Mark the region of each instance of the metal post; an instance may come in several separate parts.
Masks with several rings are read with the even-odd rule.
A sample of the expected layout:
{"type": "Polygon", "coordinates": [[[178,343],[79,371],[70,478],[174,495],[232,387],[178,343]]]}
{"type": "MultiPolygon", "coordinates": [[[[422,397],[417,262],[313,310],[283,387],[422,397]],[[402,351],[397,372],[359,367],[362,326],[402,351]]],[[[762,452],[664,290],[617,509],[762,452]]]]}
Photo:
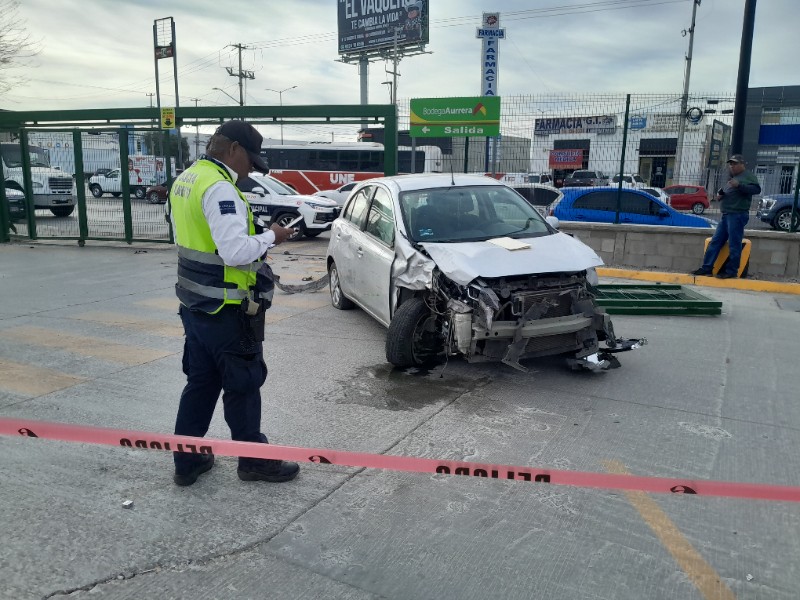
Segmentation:
{"type": "Polygon", "coordinates": [[[384,174],[387,176],[396,175],[398,170],[397,149],[398,123],[396,106],[394,106],[394,111],[392,115],[385,118],[384,125],[384,131],[385,135],[384,144],[384,174]]]}
{"type": "Polygon", "coordinates": [[[394,32],[393,55],[393,73],[392,96],[392,104],[397,105],[397,93],[398,59],[398,32],[399,28],[395,26],[394,32]]]}
{"type": "MultiPolygon", "coordinates": [[[[10,212],[4,185],[0,186],[0,243],[6,243],[10,241],[9,231],[11,223],[10,212]]],[[[6,182],[5,181],[2,165],[2,161],[0,161],[0,181],[6,182]]]]}
{"type": "Polygon", "coordinates": [[[743,149],[744,126],[746,114],[749,79],[756,5],[756,0],[746,0],[741,42],[733,125],[730,154],[742,153],[743,149]]]}
{"type": "Polygon", "coordinates": [[[79,246],[83,246],[88,236],[88,224],[86,200],[86,189],[84,175],[84,166],[82,152],[82,132],[74,129],[73,134],[74,162],[75,168],[78,216],[79,226],[79,238],[78,242],[79,246]]]}
{"type": "MultiPolygon", "coordinates": [[[[359,69],[360,91],[360,105],[368,105],[368,72],[369,62],[365,54],[361,53],[359,60],[359,69]]],[[[365,117],[362,121],[362,129],[367,129],[369,122],[365,117]]]]}
{"type": "Polygon", "coordinates": [[[27,131],[23,128],[20,131],[20,139],[21,165],[23,173],[23,189],[25,193],[25,199],[27,207],[27,220],[28,224],[29,238],[33,240],[37,240],[35,209],[35,203],[33,194],[29,146],[28,145],[27,131]]]}
{"type": "Polygon", "coordinates": [[[800,209],[798,206],[798,198],[800,194],[800,160],[797,165],[796,180],[794,194],[790,231],[793,232],[797,232],[800,225],[800,209]]]}
{"type": "Polygon", "coordinates": [[[464,173],[468,173],[468,165],[469,143],[469,137],[465,137],[464,140],[464,167],[463,171],[464,173]]]}
{"type": "Polygon", "coordinates": [[[120,163],[121,187],[123,208],[124,230],[125,240],[128,244],[132,243],[133,234],[132,229],[132,217],[130,191],[130,182],[128,166],[128,130],[122,127],[118,132],[120,151],[120,163]]]}
{"type": "MultiPolygon", "coordinates": [[[[155,77],[156,93],[157,121],[160,125],[161,113],[160,86],[159,78],[158,56],[154,53],[155,77]]],[[[154,21],[153,30],[154,48],[158,47],[158,42],[157,21],[154,21]]],[[[161,137],[158,136],[159,147],[158,150],[159,154],[163,156],[163,147],[161,144],[161,137]]],[[[151,100],[151,108],[152,106],[152,98],[151,100]]]]}
{"type": "Polygon", "coordinates": [[[623,181],[622,177],[624,170],[626,151],[628,127],[630,103],[631,95],[627,93],[626,97],[625,118],[624,116],[622,147],[620,162],[620,179],[618,184],[617,195],[615,219],[614,223],[619,225],[620,219],[621,201],[622,185],[623,181]]]}
{"type": "MultiPolygon", "coordinates": [[[[171,30],[173,54],[172,58],[174,74],[175,102],[176,113],[175,120],[176,134],[178,138],[178,143],[177,156],[178,166],[182,169],[184,166],[182,152],[182,138],[180,125],[181,121],[179,108],[180,108],[178,84],[177,55],[177,47],[175,27],[174,19],[171,23],[171,30]]],[[[167,179],[171,170],[167,165],[167,179]]]]}
{"type": "Polygon", "coordinates": [[[673,172],[673,183],[681,182],[682,155],[684,135],[685,135],[686,115],[688,104],[688,97],[693,46],[697,7],[702,0],[693,0],[693,7],[691,25],[689,31],[689,46],[686,58],[684,86],[679,116],[678,133],[675,162],[673,172]]]}

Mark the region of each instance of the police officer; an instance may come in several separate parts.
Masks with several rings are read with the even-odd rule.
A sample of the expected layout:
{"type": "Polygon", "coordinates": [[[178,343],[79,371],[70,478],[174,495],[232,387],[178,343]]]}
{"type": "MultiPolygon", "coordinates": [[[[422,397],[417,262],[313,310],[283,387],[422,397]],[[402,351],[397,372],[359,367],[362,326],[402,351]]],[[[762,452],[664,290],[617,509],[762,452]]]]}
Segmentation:
{"type": "MultiPolygon", "coordinates": [[[[267,438],[261,431],[261,388],[268,374],[263,357],[264,311],[271,304],[273,279],[265,258],[268,248],[287,239],[294,231],[274,224],[268,231],[258,226],[247,201],[235,186],[237,179],[246,177],[251,170],[269,171],[260,154],[262,136],[247,122],[232,120],[221,125],[209,141],[205,154],[175,180],[170,192],[170,210],[178,252],[178,280],[176,288],[185,335],[183,366],[188,381],[181,395],[174,434],[203,437],[207,432],[221,391],[225,418],[234,440],[267,443],[267,438]]],[[[293,479],[299,472],[298,464],[277,460],[239,458],[238,475],[241,480],[280,482],[293,479]]],[[[213,466],[214,456],[175,452],[174,482],[181,486],[190,485],[213,466]]]]}

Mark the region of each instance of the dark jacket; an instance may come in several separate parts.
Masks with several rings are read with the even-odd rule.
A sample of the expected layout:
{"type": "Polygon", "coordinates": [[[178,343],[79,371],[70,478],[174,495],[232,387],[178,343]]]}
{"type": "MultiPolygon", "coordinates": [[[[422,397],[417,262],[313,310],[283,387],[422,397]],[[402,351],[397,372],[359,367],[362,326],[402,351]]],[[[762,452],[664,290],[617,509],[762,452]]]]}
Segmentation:
{"type": "Polygon", "coordinates": [[[731,178],[720,191],[721,197],[721,204],[720,208],[722,213],[734,213],[749,212],[752,202],[752,196],[761,193],[761,187],[756,177],[749,171],[744,171],[741,173],[731,178]],[[734,179],[738,180],[739,185],[733,188],[729,183],[734,179]]]}

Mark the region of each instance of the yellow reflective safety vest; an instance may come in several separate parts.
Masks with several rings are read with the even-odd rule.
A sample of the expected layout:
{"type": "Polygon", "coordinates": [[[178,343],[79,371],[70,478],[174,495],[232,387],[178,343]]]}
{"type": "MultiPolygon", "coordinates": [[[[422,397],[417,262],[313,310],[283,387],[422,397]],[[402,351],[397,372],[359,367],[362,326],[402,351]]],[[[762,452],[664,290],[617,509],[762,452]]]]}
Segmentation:
{"type": "MultiPolygon", "coordinates": [[[[176,293],[182,305],[192,310],[198,310],[211,314],[217,313],[227,304],[240,304],[245,297],[255,300],[267,301],[267,307],[272,298],[272,274],[267,265],[260,259],[244,267],[227,266],[219,255],[203,210],[202,199],[206,191],[213,185],[221,181],[233,182],[229,172],[221,165],[206,159],[200,159],[178,177],[173,184],[169,194],[170,210],[175,231],[175,239],[178,249],[178,281],[176,285],[176,293]],[[269,281],[265,283],[258,273],[260,269],[268,276],[269,281]]],[[[237,192],[247,208],[248,234],[255,235],[253,215],[248,202],[237,188],[237,192]]]]}

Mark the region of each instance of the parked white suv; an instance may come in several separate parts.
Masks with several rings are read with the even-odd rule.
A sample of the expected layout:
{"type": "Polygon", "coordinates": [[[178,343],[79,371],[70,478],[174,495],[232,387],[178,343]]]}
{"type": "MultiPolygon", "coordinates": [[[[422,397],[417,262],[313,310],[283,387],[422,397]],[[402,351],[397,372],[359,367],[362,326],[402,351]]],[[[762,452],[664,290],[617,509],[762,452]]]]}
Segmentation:
{"type": "Polygon", "coordinates": [[[273,177],[254,172],[247,177],[237,182],[237,186],[243,193],[252,207],[254,213],[267,223],[277,223],[284,227],[298,216],[302,216],[304,220],[295,226],[299,231],[297,235],[291,237],[290,240],[296,240],[304,236],[315,237],[325,231],[330,230],[333,222],[339,215],[341,209],[335,201],[323,197],[297,194],[295,190],[273,177]]]}

